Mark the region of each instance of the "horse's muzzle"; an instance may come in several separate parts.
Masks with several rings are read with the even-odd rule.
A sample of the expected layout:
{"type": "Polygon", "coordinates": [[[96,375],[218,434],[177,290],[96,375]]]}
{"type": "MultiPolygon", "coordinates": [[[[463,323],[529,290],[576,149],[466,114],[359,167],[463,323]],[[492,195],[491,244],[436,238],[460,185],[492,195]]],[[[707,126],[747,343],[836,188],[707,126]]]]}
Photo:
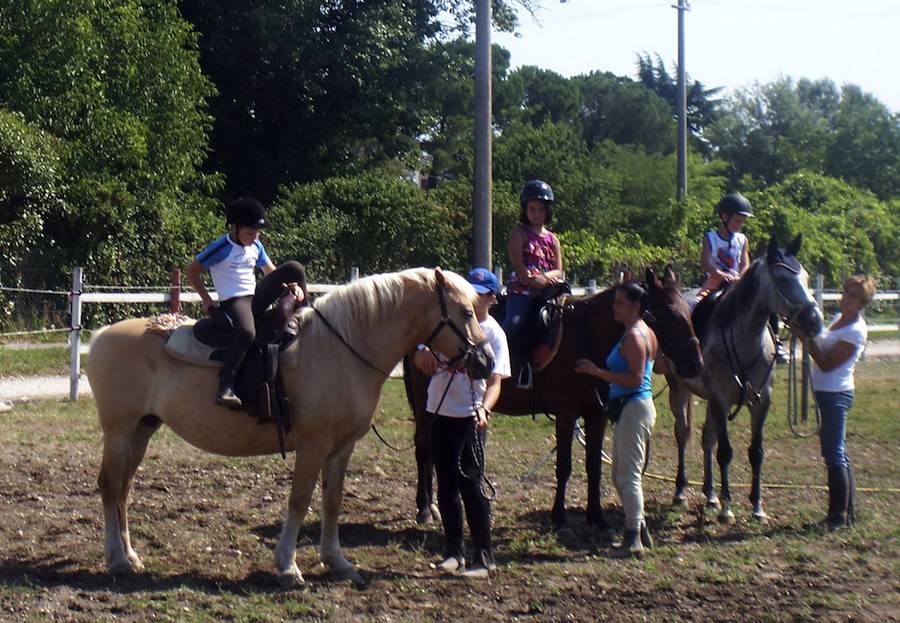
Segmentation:
{"type": "Polygon", "coordinates": [[[798,313],[792,321],[792,324],[796,324],[804,334],[810,337],[815,337],[819,335],[823,329],[823,319],[818,307],[815,304],[811,304],[798,313]]]}
{"type": "Polygon", "coordinates": [[[471,348],[466,357],[466,368],[471,379],[488,379],[493,370],[494,354],[490,346],[487,342],[483,342],[471,348]]]}

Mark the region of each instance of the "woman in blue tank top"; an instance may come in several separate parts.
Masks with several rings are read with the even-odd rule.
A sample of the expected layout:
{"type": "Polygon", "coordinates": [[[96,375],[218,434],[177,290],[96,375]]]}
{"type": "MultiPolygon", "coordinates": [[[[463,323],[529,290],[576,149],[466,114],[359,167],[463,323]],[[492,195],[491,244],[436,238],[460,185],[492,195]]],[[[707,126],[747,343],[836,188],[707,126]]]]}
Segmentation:
{"type": "MultiPolygon", "coordinates": [[[[623,542],[612,550],[611,556],[617,558],[642,555],[645,548],[652,547],[652,542],[643,513],[642,471],[656,414],[652,399],[651,378],[658,347],[656,335],[643,319],[647,303],[647,292],[637,283],[624,283],[617,287],[613,304],[614,318],[625,326],[625,332],[606,359],[606,369],[601,368],[589,359],[579,359],[576,363],[576,372],[590,375],[610,383],[609,400],[620,399],[624,404],[620,417],[614,428],[613,443],[613,480],[622,502],[625,518],[623,542]]],[[[657,372],[663,372],[657,364],[657,372]]]]}

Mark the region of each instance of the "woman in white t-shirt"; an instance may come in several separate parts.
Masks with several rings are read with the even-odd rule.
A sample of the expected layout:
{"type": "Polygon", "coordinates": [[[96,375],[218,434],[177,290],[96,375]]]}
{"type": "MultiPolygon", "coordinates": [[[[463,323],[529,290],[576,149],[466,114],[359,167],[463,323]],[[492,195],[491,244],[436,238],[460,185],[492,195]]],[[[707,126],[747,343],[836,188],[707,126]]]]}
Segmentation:
{"type": "Polygon", "coordinates": [[[846,419],[854,399],[854,368],[866,345],[867,327],[862,311],[875,295],[875,282],[870,276],[856,275],[845,280],[840,304],[840,316],[816,339],[803,341],[813,360],[812,385],[821,415],[820,441],[822,454],[828,470],[829,507],[825,523],[830,531],[853,522],[855,509],[855,484],[852,467],[846,448],[846,419]]]}

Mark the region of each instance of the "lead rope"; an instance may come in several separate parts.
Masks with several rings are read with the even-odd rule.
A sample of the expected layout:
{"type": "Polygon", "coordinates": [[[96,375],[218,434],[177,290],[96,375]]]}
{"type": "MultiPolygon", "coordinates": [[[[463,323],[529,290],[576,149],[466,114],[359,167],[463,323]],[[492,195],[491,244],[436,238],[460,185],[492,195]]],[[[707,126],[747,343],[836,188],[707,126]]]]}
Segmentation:
{"type": "Polygon", "coordinates": [[[810,366],[805,360],[807,353],[804,348],[804,360],[801,369],[801,389],[797,390],[797,359],[795,355],[797,338],[792,335],[790,342],[787,389],[787,407],[786,412],[790,431],[796,438],[807,438],[818,434],[821,428],[821,414],[815,399],[815,393],[810,391],[810,366]],[[815,422],[815,426],[810,432],[802,432],[801,427],[809,422],[809,393],[812,393],[815,422]],[[801,400],[798,408],[798,400],[801,400]]]}
{"type": "MultiPolygon", "coordinates": [[[[489,502],[496,500],[496,489],[494,485],[487,477],[485,473],[485,454],[483,438],[477,427],[477,415],[461,447],[458,459],[458,469],[461,476],[467,479],[478,483],[479,491],[483,498],[489,502]],[[469,469],[464,468],[464,458],[469,458],[469,469]]],[[[477,413],[477,401],[473,382],[470,378],[470,393],[473,410],[477,413]]]]}

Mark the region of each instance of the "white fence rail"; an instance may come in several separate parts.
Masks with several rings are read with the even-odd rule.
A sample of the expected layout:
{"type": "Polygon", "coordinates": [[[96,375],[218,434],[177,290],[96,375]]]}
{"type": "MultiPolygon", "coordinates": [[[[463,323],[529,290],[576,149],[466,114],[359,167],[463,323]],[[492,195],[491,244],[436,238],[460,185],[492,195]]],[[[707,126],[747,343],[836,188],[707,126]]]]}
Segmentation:
{"type": "MultiPolygon", "coordinates": [[[[70,400],[76,400],[80,376],[81,324],[82,304],[131,303],[167,304],[176,307],[182,302],[200,302],[200,296],[191,290],[186,291],[181,285],[181,277],[178,271],[173,273],[169,291],[139,291],[135,292],[99,291],[84,292],[83,270],[80,266],[73,269],[71,292],[47,292],[53,294],[68,295],[70,299],[70,321],[69,332],[70,370],[70,400]]],[[[823,287],[823,279],[820,274],[816,279],[815,298],[821,309],[826,302],[838,301],[841,297],[840,291],[825,291],[823,287]]],[[[308,291],[312,294],[326,294],[343,286],[332,284],[308,284],[308,291]]],[[[884,302],[900,302],[900,291],[882,291],[875,294],[875,301],[884,302]]],[[[888,331],[900,331],[900,323],[873,323],[868,326],[869,332],[888,331]]],[[[594,280],[589,280],[587,287],[572,287],[574,295],[589,295],[601,291],[594,280]]],[[[351,269],[349,282],[355,281],[359,276],[359,269],[355,267],[351,269]]],[[[131,290],[148,290],[149,288],[139,287],[131,290]]],[[[210,295],[216,300],[216,293],[211,290],[210,295]]],[[[2,288],[6,290],[18,290],[15,288],[2,288]]]]}

